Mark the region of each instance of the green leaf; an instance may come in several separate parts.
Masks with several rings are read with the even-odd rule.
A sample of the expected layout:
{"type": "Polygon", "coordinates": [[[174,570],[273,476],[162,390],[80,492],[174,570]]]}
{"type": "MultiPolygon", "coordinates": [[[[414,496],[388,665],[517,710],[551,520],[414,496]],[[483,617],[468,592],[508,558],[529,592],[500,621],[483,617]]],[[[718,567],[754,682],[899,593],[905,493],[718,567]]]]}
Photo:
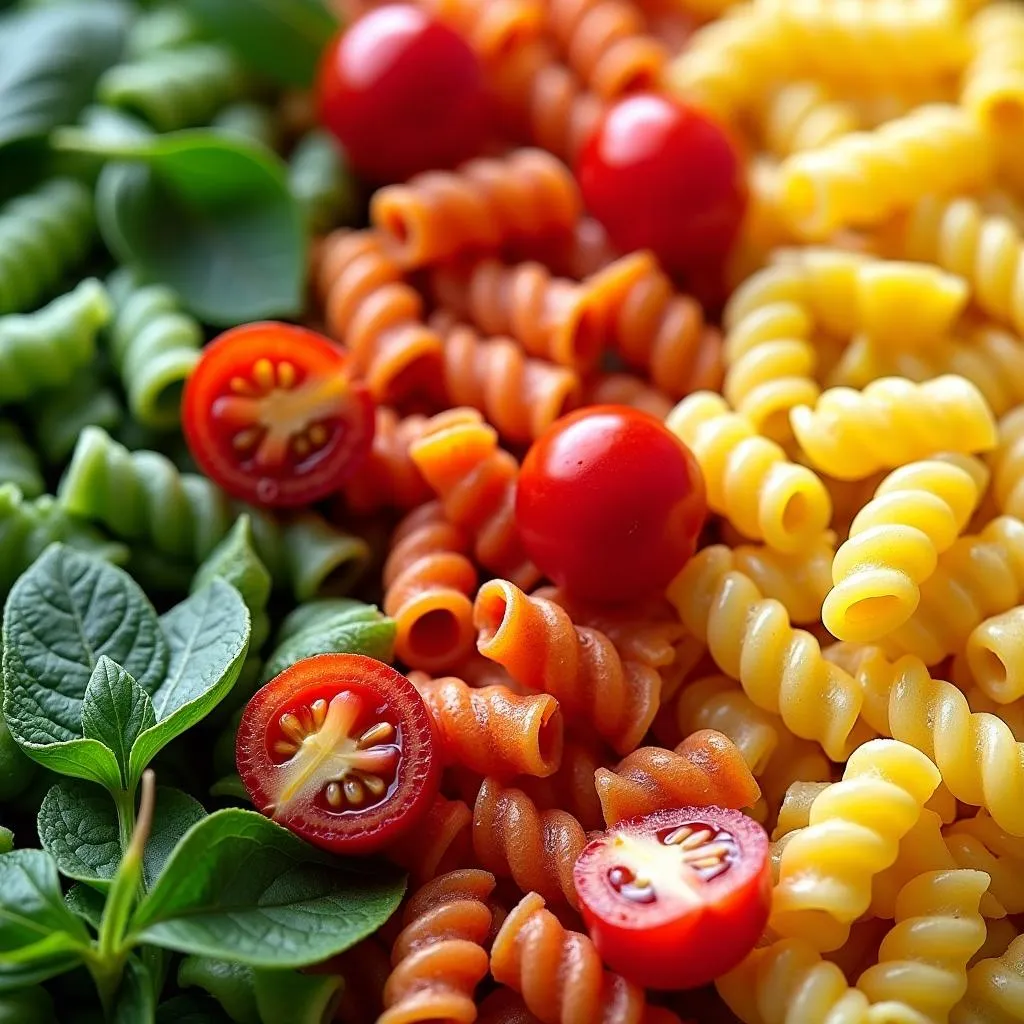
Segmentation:
{"type": "Polygon", "coordinates": [[[6,603],[3,628],[4,715],[12,734],[30,756],[59,771],[68,771],[79,752],[106,748],[92,739],[82,739],[82,702],[93,671],[101,655],[106,655],[123,667],[151,694],[165,677],[169,653],[152,605],[129,575],[100,559],[57,544],[51,545],[14,585],[6,603]],[[77,740],[75,751],[61,751],[60,746],[77,740]]]}
{"type": "Polygon", "coordinates": [[[160,1005],[157,1010],[156,1018],[157,1024],[231,1024],[230,1020],[213,999],[205,996],[189,994],[175,997],[160,1005]]]}
{"type": "Polygon", "coordinates": [[[0,1024],[49,1024],[55,1020],[53,1001],[48,992],[40,986],[32,986],[0,996],[0,1024]]]}
{"type": "Polygon", "coordinates": [[[109,1017],[111,1024],[155,1024],[156,1004],[153,978],[144,964],[136,956],[130,956],[125,965],[125,972],[111,1013],[109,1017]]]}
{"type": "Polygon", "coordinates": [[[14,848],[14,835],[13,831],[6,827],[0,826],[0,855],[5,854],[14,848]]]}
{"type": "Polygon", "coordinates": [[[85,737],[97,740],[113,752],[121,773],[121,785],[127,789],[130,752],[139,735],[157,723],[152,702],[149,696],[123,668],[104,655],[99,659],[88,684],[82,706],[82,724],[85,737]]]}
{"type": "Polygon", "coordinates": [[[224,958],[259,967],[298,967],[316,963],[342,951],[375,931],[396,910],[405,888],[402,876],[381,863],[347,861],[321,853],[260,814],[238,809],[227,809],[214,813],[193,827],[179,843],[152,891],[137,908],[129,928],[135,940],[198,955],[224,958]]]}
{"type": "Polygon", "coordinates": [[[338,23],[321,0],[184,0],[185,7],[210,35],[229,46],[256,72],[273,77],[283,84],[304,87],[313,84],[320,55],[327,43],[338,29],[338,23]]]}
{"type": "Polygon", "coordinates": [[[0,148],[14,142],[43,137],[54,127],[72,122],[91,99],[95,85],[103,71],[120,57],[130,16],[127,8],[119,4],[93,0],[89,3],[56,4],[43,8],[16,13],[4,19],[0,40],[0,148]]]}
{"type": "MultiPolygon", "coordinates": [[[[121,858],[121,847],[116,809],[108,794],[96,786],[81,781],[67,780],[56,783],[44,797],[37,818],[37,829],[41,845],[54,859],[61,874],[103,891],[109,887],[121,858]]],[[[147,887],[154,884],[179,839],[206,814],[204,808],[188,794],[174,788],[160,787],[157,791],[152,831],[144,854],[144,877],[147,887]]]]}
{"type": "Polygon", "coordinates": [[[73,884],[65,895],[64,901],[66,906],[78,917],[85,921],[93,928],[98,931],[105,907],[105,895],[84,884],[73,884]]]}
{"type": "Polygon", "coordinates": [[[206,716],[231,691],[247,652],[249,632],[249,614],[237,589],[216,578],[210,585],[192,596],[161,617],[160,623],[170,654],[167,676],[152,696],[157,723],[139,735],[130,753],[129,785],[133,788],[152,757],[166,744],[206,716]]]}
{"type": "Polygon", "coordinates": [[[357,653],[388,662],[392,659],[396,624],[373,606],[346,599],[326,599],[301,606],[285,619],[278,634],[278,645],[269,656],[264,666],[262,678],[265,682],[299,660],[321,653],[357,653]]]}
{"type": "Polygon", "coordinates": [[[181,962],[178,973],[178,985],[183,988],[197,987],[210,994],[236,1024],[262,1024],[254,991],[254,968],[229,960],[200,956],[186,956],[181,962]]]}
{"type": "Polygon", "coordinates": [[[337,975],[325,974],[307,974],[291,970],[265,969],[254,969],[254,987],[261,1020],[265,1022],[287,1020],[292,1024],[318,1024],[332,1019],[344,986],[344,979],[337,975]]]}

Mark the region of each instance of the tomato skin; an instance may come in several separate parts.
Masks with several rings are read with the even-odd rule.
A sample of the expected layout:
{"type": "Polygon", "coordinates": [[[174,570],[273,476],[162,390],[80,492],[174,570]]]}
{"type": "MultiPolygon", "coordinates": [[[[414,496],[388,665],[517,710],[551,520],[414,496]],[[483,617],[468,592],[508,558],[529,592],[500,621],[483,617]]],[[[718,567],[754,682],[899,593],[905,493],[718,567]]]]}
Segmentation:
{"type": "Polygon", "coordinates": [[[609,967],[640,986],[665,990],[697,988],[735,967],[754,947],[766,925],[770,909],[772,881],[768,857],[769,843],[764,829],[740,812],[716,807],[689,807],[662,811],[623,822],[591,842],[577,859],[574,875],[582,916],[594,943],[609,967]],[[686,902],[665,888],[652,903],[637,903],[623,897],[609,882],[609,871],[625,859],[614,843],[617,835],[652,837],[691,821],[725,829],[737,840],[739,860],[718,878],[700,885],[695,902],[686,902]]]}
{"type": "Polygon", "coordinates": [[[379,850],[411,830],[427,813],[439,788],[441,771],[430,713],[412,684],[394,668],[369,657],[352,654],[321,654],[297,662],[261,688],[246,704],[236,738],[236,766],[255,807],[309,842],[335,853],[364,854],[379,850]],[[280,806],[284,758],[276,753],[273,745],[282,738],[281,717],[320,698],[327,700],[341,692],[355,693],[366,712],[362,724],[384,722],[394,725],[400,751],[393,777],[383,798],[364,808],[333,810],[320,795],[280,806]]]}
{"type": "MultiPolygon", "coordinates": [[[[187,382],[182,399],[182,427],[190,450],[199,467],[229,494],[257,505],[290,507],[308,504],[338,491],[369,455],[376,426],[375,406],[365,386],[348,380],[348,354],[320,334],[288,324],[269,321],[246,324],[224,332],[206,347],[187,382]],[[258,360],[269,360],[275,371],[284,363],[295,369],[294,389],[331,386],[330,404],[322,406],[325,443],[298,460],[287,448],[280,459],[257,467],[249,452],[239,451],[232,442],[254,419],[235,420],[221,415],[229,402],[247,401],[251,394],[241,395],[232,389],[234,380],[242,378],[254,396],[257,390],[252,376],[258,360]]],[[[301,399],[291,412],[302,409],[301,399]]]]}
{"type": "Polygon", "coordinates": [[[320,66],[317,87],[319,114],[322,123],[340,139],[355,170],[375,183],[397,182],[426,169],[451,167],[477,154],[487,131],[488,99],[478,58],[458,34],[412,4],[391,4],[371,11],[340,34],[327,47],[320,66]]]}
{"type": "Polygon", "coordinates": [[[577,173],[586,206],[604,226],[615,245],[623,251],[651,249],[670,272],[704,278],[723,263],[737,235],[748,202],[745,172],[739,150],[724,129],[707,115],[662,95],[636,94],[623,99],[609,109],[579,155],[577,173]]]}
{"type": "Polygon", "coordinates": [[[660,592],[693,554],[707,510],[703,478],[694,456],[660,421],[646,413],[625,406],[595,406],[580,410],[555,422],[530,449],[522,465],[516,495],[516,522],[525,550],[538,567],[554,582],[580,600],[604,603],[631,603],[660,592]]]}

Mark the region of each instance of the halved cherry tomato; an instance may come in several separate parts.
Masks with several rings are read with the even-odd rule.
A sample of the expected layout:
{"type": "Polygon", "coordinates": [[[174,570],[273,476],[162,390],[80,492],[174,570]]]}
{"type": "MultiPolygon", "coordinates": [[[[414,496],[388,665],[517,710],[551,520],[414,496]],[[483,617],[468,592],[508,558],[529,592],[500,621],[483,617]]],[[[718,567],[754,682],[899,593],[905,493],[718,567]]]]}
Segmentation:
{"type": "Polygon", "coordinates": [[[204,472],[233,496],[264,506],[293,506],[307,504],[337,491],[365,460],[372,443],[375,424],[375,407],[365,387],[350,380],[347,354],[323,336],[307,329],[276,322],[260,322],[229,329],[207,346],[186,385],[183,397],[183,430],[192,455],[204,472]]]}
{"type": "Polygon", "coordinates": [[[236,760],[239,774],[257,809],[312,843],[334,852],[365,853],[380,849],[417,824],[429,808],[438,789],[440,769],[429,712],[412,684],[396,670],[371,658],[352,654],[322,654],[297,662],[259,690],[246,705],[236,738],[236,760]]]}
{"type": "Polygon", "coordinates": [[[516,522],[526,553],[549,578],[581,600],[608,603],[634,602],[662,591],[693,553],[707,511],[702,473],[692,453],[655,417],[625,406],[592,406],[557,420],[533,445],[523,463],[517,487],[516,522]]]}
{"type": "Polygon", "coordinates": [[[711,806],[664,810],[623,822],[588,844],[575,864],[574,881],[589,932],[607,965],[639,985],[661,989],[683,989],[701,986],[737,965],[754,946],[768,921],[771,891],[768,837],[761,827],[738,811],[711,806]]]}

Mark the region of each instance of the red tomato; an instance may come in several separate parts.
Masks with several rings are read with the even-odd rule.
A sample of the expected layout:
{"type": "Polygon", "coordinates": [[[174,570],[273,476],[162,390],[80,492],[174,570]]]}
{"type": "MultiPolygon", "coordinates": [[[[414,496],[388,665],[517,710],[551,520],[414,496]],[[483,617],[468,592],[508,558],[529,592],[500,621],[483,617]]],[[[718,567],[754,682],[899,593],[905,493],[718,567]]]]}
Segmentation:
{"type": "Polygon", "coordinates": [[[712,806],[664,810],[623,822],[588,844],[575,864],[574,880],[588,932],[608,966],[641,986],[662,989],[683,989],[701,986],[737,965],[754,946],[768,921],[771,893],[768,838],[763,828],[740,812],[712,806]]]}
{"type": "Polygon", "coordinates": [[[610,405],[585,408],[558,420],[535,442],[524,460],[517,489],[516,522],[526,552],[545,575],[577,598],[604,603],[634,602],[662,591],[693,553],[706,513],[705,487],[699,467],[691,452],[654,416],[628,407],[610,405]]]}
{"type": "Polygon", "coordinates": [[[185,388],[182,408],[184,433],[193,457],[204,472],[233,496],[261,505],[288,506],[307,504],[337,491],[365,459],[371,447],[375,426],[375,408],[366,388],[348,379],[348,355],[323,336],[305,329],[276,322],[260,322],[229,329],[206,347],[185,388]]]}
{"type": "Polygon", "coordinates": [[[315,845],[340,853],[368,853],[383,847],[418,823],[438,791],[440,771],[429,712],[412,684],[394,669],[369,657],[350,654],[323,654],[298,661],[259,690],[247,704],[236,736],[236,761],[240,776],[256,808],[315,845]]]}
{"type": "Polygon", "coordinates": [[[412,4],[393,4],[373,10],[339,35],[327,48],[318,75],[318,100],[321,121],[342,141],[352,165],[362,175],[376,182],[397,181],[430,168],[450,167],[478,153],[487,129],[488,107],[482,71],[476,55],[459,35],[412,4]]]}
{"type": "Polygon", "coordinates": [[[610,108],[578,158],[578,177],[586,204],[620,250],[651,249],[671,272],[705,275],[728,255],[743,219],[747,196],[745,172],[738,149],[723,128],[704,114],[660,95],[638,94],[627,97],[610,108]]]}

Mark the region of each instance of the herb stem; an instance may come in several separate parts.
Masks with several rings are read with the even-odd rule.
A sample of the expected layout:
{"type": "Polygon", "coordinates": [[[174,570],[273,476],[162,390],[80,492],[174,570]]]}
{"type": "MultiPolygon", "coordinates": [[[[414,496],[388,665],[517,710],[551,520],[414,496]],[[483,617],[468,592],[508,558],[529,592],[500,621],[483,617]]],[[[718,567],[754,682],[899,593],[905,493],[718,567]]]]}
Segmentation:
{"type": "Polygon", "coordinates": [[[119,843],[122,853],[126,852],[131,842],[136,823],[135,802],[135,795],[133,791],[121,790],[112,793],[114,800],[118,819],[119,837],[119,843]]]}

